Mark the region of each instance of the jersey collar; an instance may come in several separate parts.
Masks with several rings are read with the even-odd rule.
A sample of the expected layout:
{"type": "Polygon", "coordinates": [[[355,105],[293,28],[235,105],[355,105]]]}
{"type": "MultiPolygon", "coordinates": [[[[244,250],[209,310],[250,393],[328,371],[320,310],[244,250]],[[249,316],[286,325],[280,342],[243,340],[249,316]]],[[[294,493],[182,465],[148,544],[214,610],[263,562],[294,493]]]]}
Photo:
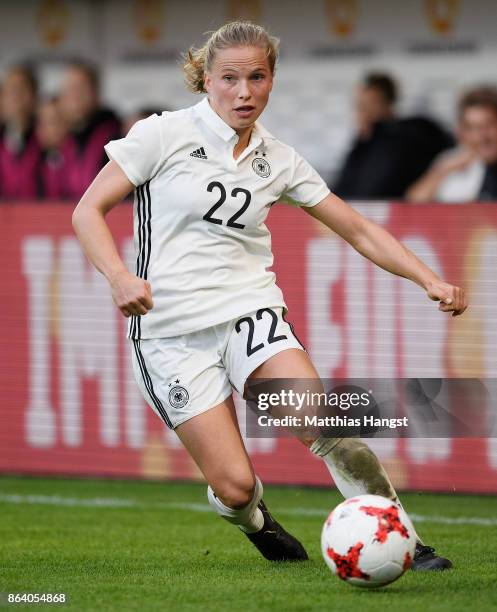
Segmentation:
{"type": "Polygon", "coordinates": [[[213,132],[226,142],[233,140],[237,137],[235,130],[225,123],[217,113],[211,107],[207,97],[206,97],[194,107],[197,113],[213,132]]]}
{"type": "MultiPolygon", "coordinates": [[[[217,113],[211,107],[207,97],[204,97],[201,102],[193,107],[198,115],[209,127],[213,131],[223,140],[228,143],[232,140],[236,140],[237,136],[236,131],[232,129],[229,125],[225,123],[217,113]]],[[[261,140],[264,138],[274,138],[260,123],[256,122],[252,133],[251,140],[252,142],[256,139],[261,140]]]]}

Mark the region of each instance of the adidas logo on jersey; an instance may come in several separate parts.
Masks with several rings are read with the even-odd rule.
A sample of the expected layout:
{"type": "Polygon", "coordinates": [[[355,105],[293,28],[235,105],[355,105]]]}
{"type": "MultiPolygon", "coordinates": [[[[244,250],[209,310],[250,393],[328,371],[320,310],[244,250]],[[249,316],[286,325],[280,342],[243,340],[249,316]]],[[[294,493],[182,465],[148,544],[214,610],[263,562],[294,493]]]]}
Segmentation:
{"type": "Polygon", "coordinates": [[[197,149],[190,153],[190,156],[202,159],[208,159],[208,158],[203,147],[201,147],[197,149]]]}

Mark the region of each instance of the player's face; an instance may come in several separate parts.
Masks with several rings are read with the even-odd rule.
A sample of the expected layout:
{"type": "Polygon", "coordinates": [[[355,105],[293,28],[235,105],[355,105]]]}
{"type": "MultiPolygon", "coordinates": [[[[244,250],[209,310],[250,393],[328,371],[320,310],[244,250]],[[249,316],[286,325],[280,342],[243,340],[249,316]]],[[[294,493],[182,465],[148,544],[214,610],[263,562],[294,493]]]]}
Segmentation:
{"type": "Polygon", "coordinates": [[[497,114],[492,108],[475,106],[465,109],[462,121],[465,141],[477,154],[485,163],[493,164],[497,162],[497,114]]]}
{"type": "Polygon", "coordinates": [[[266,106],[272,88],[273,77],[264,47],[235,47],[222,50],[217,52],[211,70],[205,74],[205,88],[208,93],[211,106],[224,121],[237,132],[242,131],[253,125],[266,106]]]}

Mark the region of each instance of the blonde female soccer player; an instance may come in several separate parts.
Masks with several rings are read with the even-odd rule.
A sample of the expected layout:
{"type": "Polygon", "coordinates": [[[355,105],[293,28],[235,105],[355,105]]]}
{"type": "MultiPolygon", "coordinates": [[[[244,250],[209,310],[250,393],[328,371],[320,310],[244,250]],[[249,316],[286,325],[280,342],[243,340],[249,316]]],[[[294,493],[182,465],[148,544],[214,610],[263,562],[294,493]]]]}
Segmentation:
{"type": "MultiPolygon", "coordinates": [[[[295,150],[279,141],[257,121],[270,97],[277,58],[277,42],[262,27],[243,21],[226,24],[213,33],[201,49],[189,51],[184,67],[190,90],[208,94],[194,107],[152,116],[136,123],[126,137],[105,146],[110,161],[93,181],[74,212],[73,225],[87,257],[108,280],[115,304],[129,320],[128,335],[137,382],[147,401],[169,427],[173,428],[207,480],[209,502],[218,514],[241,529],[268,560],[305,560],[308,556],[302,545],[272,518],[262,500],[263,486],[254,471],[240,434],[232,398],[233,387],[242,394],[247,380],[258,378],[319,378],[312,362],[283,317],[286,304],[269,268],[273,260],[269,233],[264,223],[273,202],[287,198],[299,203],[304,211],[336,232],[364,256],[390,272],[417,282],[430,299],[439,301],[439,310],[459,315],[467,308],[463,290],[444,282],[381,227],[368,220],[331,193],[317,173],[295,150]],[[134,189],[134,234],[137,257],[135,274],[128,271],[119,256],[104,216],[134,189]]],[[[371,450],[359,439],[314,438],[300,434],[303,443],[324,460],[344,497],[367,493],[397,498],[388,476],[371,450]]],[[[419,542],[414,567],[418,569],[442,569],[452,565],[419,542]]]]}

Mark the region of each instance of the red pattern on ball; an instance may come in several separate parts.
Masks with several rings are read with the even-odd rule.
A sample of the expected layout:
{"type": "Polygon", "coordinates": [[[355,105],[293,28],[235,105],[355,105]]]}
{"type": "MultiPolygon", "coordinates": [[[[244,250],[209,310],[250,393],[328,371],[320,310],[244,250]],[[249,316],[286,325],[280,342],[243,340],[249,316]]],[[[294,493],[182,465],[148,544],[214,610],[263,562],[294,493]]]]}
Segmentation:
{"type": "Polygon", "coordinates": [[[333,550],[333,548],[327,547],[327,556],[335,563],[337,576],[343,580],[347,580],[349,578],[360,578],[365,580],[369,580],[370,576],[362,571],[358,566],[360,556],[360,552],[364,545],[362,542],[358,542],[355,546],[350,547],[346,555],[341,555],[333,550]]]}
{"type": "Polygon", "coordinates": [[[405,554],[403,566],[403,570],[405,571],[411,567],[412,562],[412,558],[408,551],[405,554]]]}
{"type": "Polygon", "coordinates": [[[386,508],[383,508],[371,506],[362,506],[358,509],[368,514],[367,515],[376,517],[378,521],[378,528],[375,535],[378,542],[383,543],[387,540],[388,534],[392,532],[398,532],[403,538],[409,538],[409,533],[407,529],[400,519],[398,514],[400,509],[393,505],[386,508]]]}

